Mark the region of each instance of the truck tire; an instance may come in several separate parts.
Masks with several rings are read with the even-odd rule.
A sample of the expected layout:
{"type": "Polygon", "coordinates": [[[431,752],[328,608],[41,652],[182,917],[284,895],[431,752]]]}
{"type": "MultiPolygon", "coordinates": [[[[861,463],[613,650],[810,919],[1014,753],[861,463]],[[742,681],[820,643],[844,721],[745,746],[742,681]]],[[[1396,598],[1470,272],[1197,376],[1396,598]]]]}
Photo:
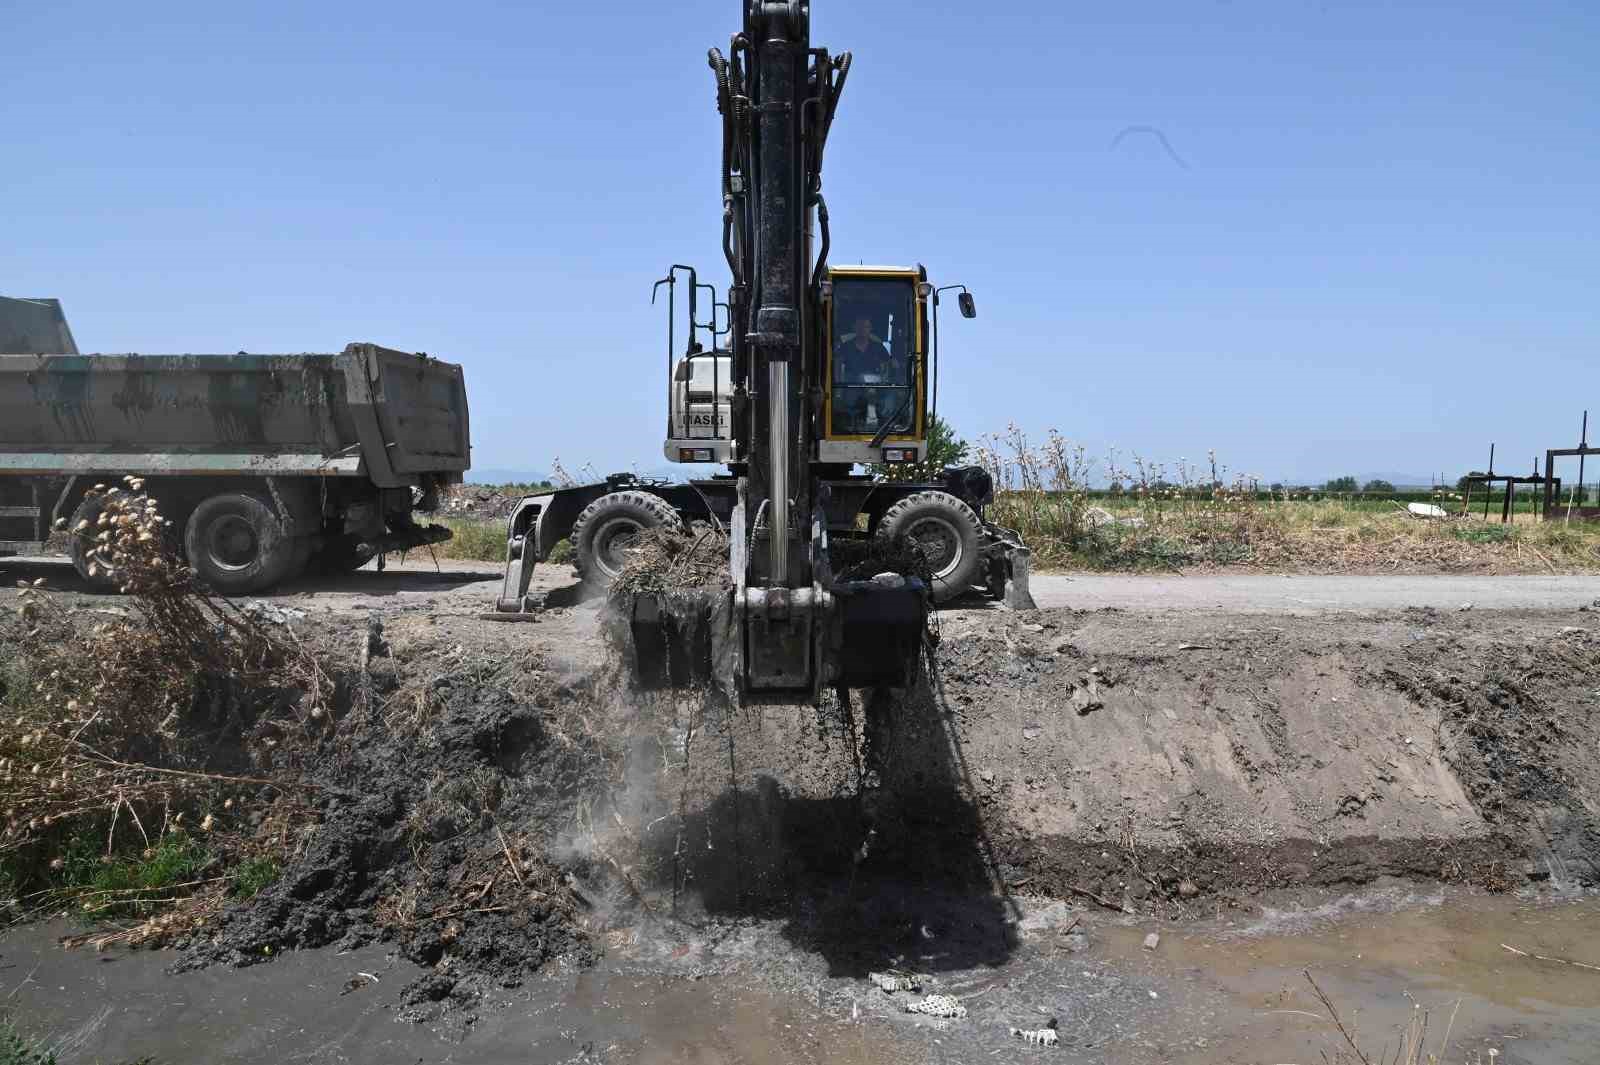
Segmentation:
{"type": "Polygon", "coordinates": [[[623,553],[628,538],[644,530],[664,526],[682,528],[683,521],[676,509],[659,497],[639,490],[608,493],[589,504],[577,517],[569,536],[576,552],[575,565],[585,585],[597,588],[608,587],[621,572],[625,559],[623,553]]]}
{"type": "Polygon", "coordinates": [[[923,551],[932,572],[932,592],[935,602],[943,603],[967,593],[977,581],[982,563],[981,547],[982,524],[972,509],[953,495],[940,491],[923,491],[907,496],[890,506],[879,521],[876,534],[882,540],[904,535],[923,551]]]}
{"type": "Polygon", "coordinates": [[[93,574],[90,569],[92,562],[89,556],[94,544],[94,538],[100,530],[97,523],[103,508],[104,496],[94,495],[81,501],[69,519],[70,541],[70,556],[75,570],[91,592],[103,594],[111,594],[120,591],[120,585],[101,567],[96,565],[93,574]],[[88,529],[82,535],[76,532],[80,523],[87,521],[88,529]]]}
{"type": "Polygon", "coordinates": [[[185,529],[184,544],[189,565],[197,577],[219,594],[231,596],[260,592],[289,576],[296,558],[296,541],[284,531],[281,521],[268,503],[251,495],[230,493],[213,496],[200,503],[190,516],[185,529]]]}

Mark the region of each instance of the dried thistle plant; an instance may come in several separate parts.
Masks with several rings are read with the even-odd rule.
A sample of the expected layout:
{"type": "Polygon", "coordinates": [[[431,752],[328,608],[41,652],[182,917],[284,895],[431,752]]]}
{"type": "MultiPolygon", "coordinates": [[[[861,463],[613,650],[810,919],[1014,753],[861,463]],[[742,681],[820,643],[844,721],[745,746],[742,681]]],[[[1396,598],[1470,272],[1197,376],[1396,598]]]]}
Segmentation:
{"type": "MultiPolygon", "coordinates": [[[[128,597],[128,615],[91,622],[45,589],[43,580],[19,584],[16,609],[22,631],[0,697],[6,728],[0,731],[0,857],[15,888],[36,904],[54,906],[83,895],[82,883],[62,887],[66,851],[96,840],[103,861],[147,859],[170,836],[206,839],[208,848],[243,856],[258,848],[244,827],[245,808],[283,790],[328,729],[334,683],[318,661],[295,641],[207,593],[168,545],[166,521],[138,478],[128,477],[121,486],[96,486],[99,514],[71,529],[97,573],[107,573],[128,597]]],[[[224,876],[169,889],[127,893],[142,913],[189,899],[219,909],[224,876]]],[[[147,937],[187,924],[163,918],[138,934],[147,937]]]]}

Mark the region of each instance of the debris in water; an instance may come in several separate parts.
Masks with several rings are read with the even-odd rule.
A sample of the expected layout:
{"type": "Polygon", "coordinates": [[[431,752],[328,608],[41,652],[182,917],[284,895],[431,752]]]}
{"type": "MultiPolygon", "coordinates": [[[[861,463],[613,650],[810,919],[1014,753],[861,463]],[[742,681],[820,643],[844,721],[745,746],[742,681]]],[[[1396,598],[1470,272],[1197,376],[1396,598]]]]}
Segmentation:
{"type": "Polygon", "coordinates": [[[916,974],[894,970],[886,972],[875,972],[869,973],[868,981],[885,993],[890,994],[901,991],[916,992],[921,990],[920,979],[916,974]]]}
{"type": "Polygon", "coordinates": [[[302,620],[307,616],[305,611],[293,608],[281,607],[259,600],[251,600],[243,607],[241,612],[258,620],[273,624],[286,626],[296,621],[302,620]]]}
{"type": "Polygon", "coordinates": [[[1151,932],[1144,939],[1143,944],[1143,948],[1148,951],[1154,951],[1159,947],[1160,937],[1159,933],[1151,932]]]}
{"type": "Polygon", "coordinates": [[[1059,1037],[1057,1031],[1053,1028],[1046,1028],[1035,1030],[1026,1030],[1013,1027],[1009,1029],[1010,1035],[1036,1047],[1047,1048],[1052,1048],[1059,1045],[1059,1037]]]}
{"type": "Polygon", "coordinates": [[[955,997],[946,995],[930,995],[921,1001],[905,1003],[904,1011],[918,1013],[945,1019],[964,1019],[969,1011],[955,997]]]}

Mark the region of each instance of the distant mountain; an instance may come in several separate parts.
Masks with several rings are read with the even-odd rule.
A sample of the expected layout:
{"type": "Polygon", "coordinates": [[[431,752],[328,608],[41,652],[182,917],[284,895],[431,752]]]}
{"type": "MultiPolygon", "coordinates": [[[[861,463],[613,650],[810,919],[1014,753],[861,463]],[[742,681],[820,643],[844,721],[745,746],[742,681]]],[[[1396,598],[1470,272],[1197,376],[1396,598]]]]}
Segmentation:
{"type": "MultiPolygon", "coordinates": [[[[663,465],[647,468],[640,467],[591,470],[583,467],[571,470],[572,476],[581,483],[598,482],[610,474],[630,472],[644,480],[686,481],[691,476],[708,476],[712,471],[723,472],[725,467],[696,467],[663,465]]],[[[491,467],[482,469],[474,468],[466,473],[466,483],[495,486],[509,484],[537,484],[548,481],[555,482],[556,478],[549,472],[525,469],[491,467]]]]}

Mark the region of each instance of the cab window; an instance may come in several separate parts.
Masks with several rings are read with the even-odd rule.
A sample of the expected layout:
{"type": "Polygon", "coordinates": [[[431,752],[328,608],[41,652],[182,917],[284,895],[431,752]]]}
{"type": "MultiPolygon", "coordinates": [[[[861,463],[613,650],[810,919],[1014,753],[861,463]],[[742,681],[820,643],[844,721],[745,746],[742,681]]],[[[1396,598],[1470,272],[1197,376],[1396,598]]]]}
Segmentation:
{"type": "Polygon", "coordinates": [[[913,433],[917,414],[915,398],[915,288],[910,278],[835,278],[831,319],[831,417],[828,435],[875,435],[888,424],[892,433],[913,433]]]}

